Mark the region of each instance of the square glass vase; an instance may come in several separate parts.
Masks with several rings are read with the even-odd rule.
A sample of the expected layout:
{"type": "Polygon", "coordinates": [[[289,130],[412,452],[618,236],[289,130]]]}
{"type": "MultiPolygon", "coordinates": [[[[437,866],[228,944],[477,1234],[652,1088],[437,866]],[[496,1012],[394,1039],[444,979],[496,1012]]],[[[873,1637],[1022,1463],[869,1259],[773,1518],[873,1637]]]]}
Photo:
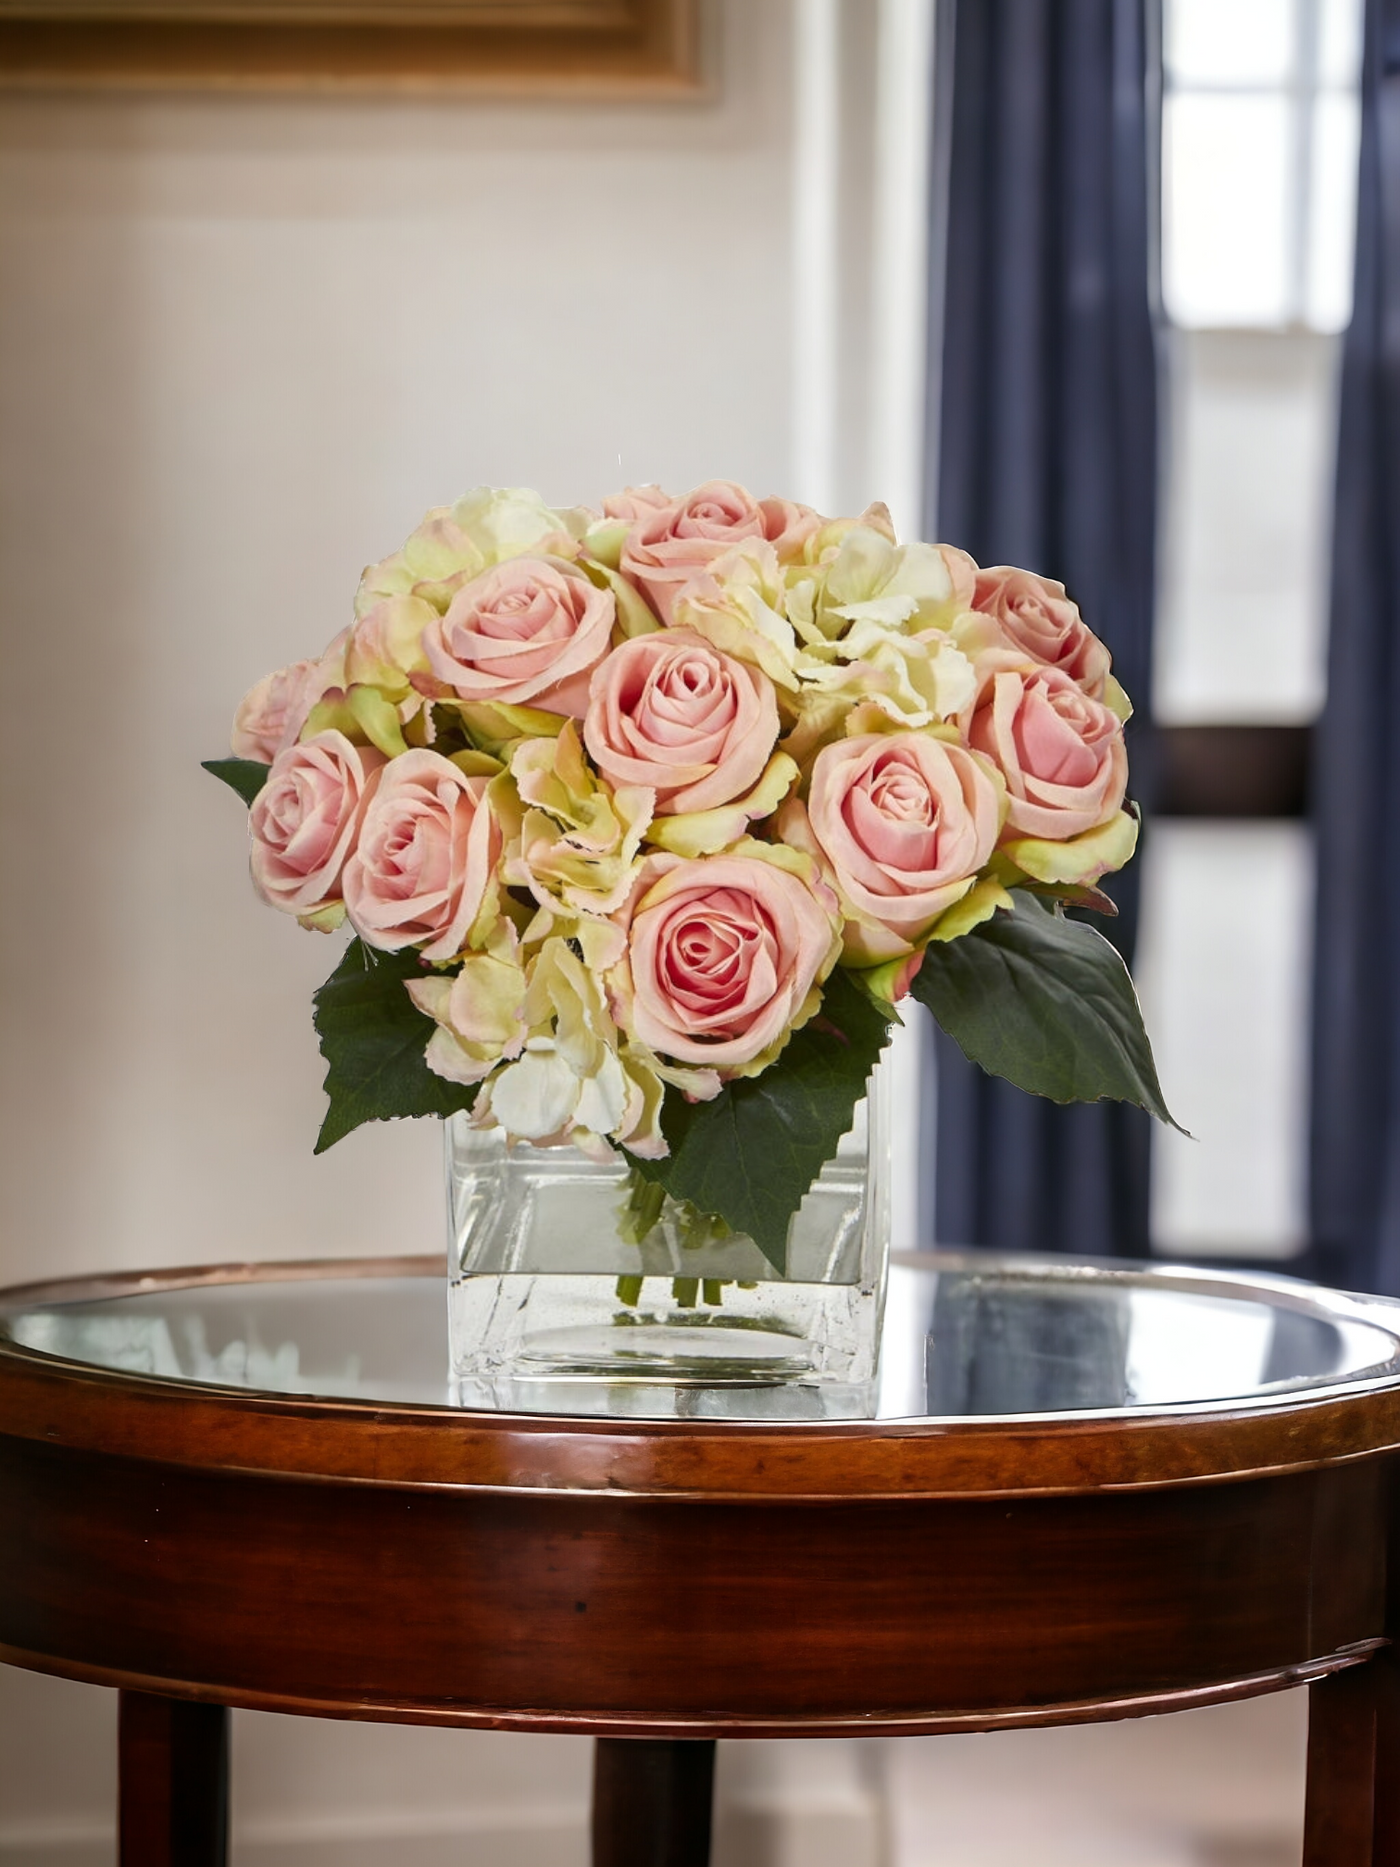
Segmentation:
{"type": "Polygon", "coordinates": [[[850,1131],[811,1189],[789,1227],[786,1274],[780,1274],[749,1237],[719,1230],[668,1199],[640,1244],[628,1236],[628,1169],[591,1161],[571,1148],[507,1147],[499,1131],[475,1130],[462,1114],[444,1123],[449,1207],[449,1325],[456,1399],[465,1407],[646,1417],[859,1418],[873,1414],[890,1231],[890,1127],[887,1084],[878,1068],[850,1131]]]}

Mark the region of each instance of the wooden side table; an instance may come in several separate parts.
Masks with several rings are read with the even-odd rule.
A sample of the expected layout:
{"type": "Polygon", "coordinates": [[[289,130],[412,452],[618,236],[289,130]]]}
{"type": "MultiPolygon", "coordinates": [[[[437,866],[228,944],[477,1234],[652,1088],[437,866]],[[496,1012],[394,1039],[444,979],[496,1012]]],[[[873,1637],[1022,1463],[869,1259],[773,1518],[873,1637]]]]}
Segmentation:
{"type": "Polygon", "coordinates": [[[895,1266],[878,1420],[772,1424],[697,1417],[662,1421],[469,1413],[448,1405],[439,1261],[247,1266],[36,1286],[0,1296],[0,1659],[120,1689],[122,1867],[210,1867],[225,1860],[227,1706],[335,1717],[590,1733],[598,1739],[593,1852],[598,1867],[704,1867],[714,1738],[968,1731],[1133,1716],[1311,1684],[1305,1867],[1400,1867],[1400,1672],[1396,1668],[1395,1481],[1400,1450],[1400,1307],[1259,1279],[1155,1269],[911,1256],[895,1266]]]}

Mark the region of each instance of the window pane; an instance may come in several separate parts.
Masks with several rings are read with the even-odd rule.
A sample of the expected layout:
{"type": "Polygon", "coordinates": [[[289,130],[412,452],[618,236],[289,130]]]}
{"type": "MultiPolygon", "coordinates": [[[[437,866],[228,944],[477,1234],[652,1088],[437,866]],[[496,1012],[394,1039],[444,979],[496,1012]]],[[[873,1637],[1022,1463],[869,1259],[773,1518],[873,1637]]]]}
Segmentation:
{"type": "Polygon", "coordinates": [[[1313,329],[1338,332],[1346,327],[1351,314],[1360,123],[1359,99],[1353,94],[1320,94],[1315,107],[1310,238],[1307,270],[1305,319],[1313,329]]]}
{"type": "Polygon", "coordinates": [[[1281,84],[1291,76],[1294,62],[1295,0],[1167,0],[1164,16],[1164,53],[1169,78],[1175,83],[1238,84],[1281,84]]]}
{"type": "Polygon", "coordinates": [[[1171,722],[1306,720],[1316,715],[1324,693],[1328,517],[1334,437],[1338,339],[1313,333],[1177,332],[1169,359],[1169,441],[1160,609],[1155,652],[1156,715],[1171,722]]]}
{"type": "Polygon", "coordinates": [[[1288,315],[1287,234],[1289,107],[1284,97],[1188,94],[1167,97],[1164,107],[1164,172],[1163,285],[1167,310],[1173,321],[1188,326],[1281,324],[1288,315]]]}
{"type": "Polygon", "coordinates": [[[1363,0],[1315,0],[1320,7],[1318,50],[1320,79],[1323,84],[1353,89],[1359,84],[1362,48],[1363,0]]]}
{"type": "Polygon", "coordinates": [[[1302,826],[1158,822],[1146,842],[1143,934],[1136,970],[1168,1104],[1194,1140],[1159,1127],[1153,1132],[1152,1249],[1163,1255],[1285,1256],[1298,1251],[1305,1235],[1306,1048],[1312,872],[1310,833],[1302,826]]]}

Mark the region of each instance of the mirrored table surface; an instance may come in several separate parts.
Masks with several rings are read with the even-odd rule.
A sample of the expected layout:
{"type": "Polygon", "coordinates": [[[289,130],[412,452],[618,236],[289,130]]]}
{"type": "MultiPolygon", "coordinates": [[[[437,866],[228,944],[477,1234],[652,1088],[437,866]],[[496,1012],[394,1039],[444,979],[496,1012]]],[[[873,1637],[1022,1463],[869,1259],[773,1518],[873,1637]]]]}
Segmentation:
{"type": "MultiPolygon", "coordinates": [[[[1077,1416],[1192,1410],[1400,1383],[1400,1304],[1349,1298],[1291,1281],[1157,1267],[906,1253],[892,1264],[877,1419],[890,1420],[1077,1416]]],[[[400,1261],[393,1276],[374,1266],[287,1266],[149,1280],[150,1287],[59,1300],[19,1292],[0,1308],[0,1340],[63,1362],[205,1387],[423,1408],[452,1406],[442,1268],[425,1261],[400,1261]]]]}

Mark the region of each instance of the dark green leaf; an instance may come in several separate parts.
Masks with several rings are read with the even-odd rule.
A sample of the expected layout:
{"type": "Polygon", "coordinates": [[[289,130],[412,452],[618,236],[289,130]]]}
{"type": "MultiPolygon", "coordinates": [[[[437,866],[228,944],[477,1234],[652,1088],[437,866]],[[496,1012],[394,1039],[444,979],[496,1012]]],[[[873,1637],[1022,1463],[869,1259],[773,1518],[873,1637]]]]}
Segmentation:
{"type": "Polygon", "coordinates": [[[328,1069],[323,1083],[330,1103],[314,1150],[319,1154],[359,1125],[369,1121],[447,1115],[471,1107],[476,1087],[454,1084],[427,1068],[424,1052],[436,1026],[414,1006],[403,982],[426,974],[416,950],[381,954],[354,938],[333,974],[314,996],[314,1021],[328,1069]]]}
{"type": "Polygon", "coordinates": [[[635,1162],[638,1170],[676,1199],[723,1218],[734,1231],[747,1234],[780,1273],[784,1275],[790,1222],[808,1189],[852,1125],[853,1111],[888,1034],[894,1013],[875,1004],[839,966],[827,981],[820,1016],[793,1035],[777,1062],[758,1076],[728,1083],[713,1101],[689,1104],[675,1089],[668,1092],[661,1122],[672,1153],[664,1160],[635,1162]]]}
{"type": "Polygon", "coordinates": [[[972,1061],[1021,1088],[1062,1103],[1110,1098],[1137,1104],[1171,1125],[1177,1126],[1166,1107],[1132,983],[1120,956],[1108,941],[1086,924],[1068,919],[1020,888],[1013,891],[1014,912],[1000,912],[967,935],[944,943],[932,942],[911,990],[972,1061]]]}
{"type": "Polygon", "coordinates": [[[202,768],[229,785],[242,799],[246,805],[251,805],[266,782],[271,766],[252,760],[231,757],[202,762],[202,768]]]}

